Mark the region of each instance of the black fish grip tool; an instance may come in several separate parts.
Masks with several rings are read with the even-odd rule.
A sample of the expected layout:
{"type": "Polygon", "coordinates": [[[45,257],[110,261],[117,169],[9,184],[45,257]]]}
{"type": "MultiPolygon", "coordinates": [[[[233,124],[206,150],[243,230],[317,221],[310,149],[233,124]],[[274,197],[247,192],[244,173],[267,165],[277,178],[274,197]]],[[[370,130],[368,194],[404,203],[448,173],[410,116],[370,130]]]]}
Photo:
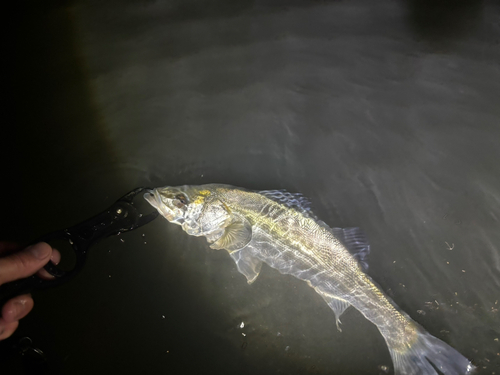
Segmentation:
{"type": "Polygon", "coordinates": [[[0,286],[0,308],[10,299],[16,296],[38,290],[60,285],[69,281],[79,273],[85,264],[88,249],[102,239],[138,228],[149,223],[158,216],[158,210],[145,215],[140,212],[133,202],[135,197],[140,193],[151,189],[145,188],[136,188],[119,199],[111,206],[101,213],[81,223],[66,229],[50,233],[32,243],[47,242],[58,239],[68,241],[72,247],[76,257],[75,267],[68,271],[61,270],[51,262],[44,266],[45,270],[55,278],[51,279],[42,279],[36,275],[4,284],[0,286]]]}

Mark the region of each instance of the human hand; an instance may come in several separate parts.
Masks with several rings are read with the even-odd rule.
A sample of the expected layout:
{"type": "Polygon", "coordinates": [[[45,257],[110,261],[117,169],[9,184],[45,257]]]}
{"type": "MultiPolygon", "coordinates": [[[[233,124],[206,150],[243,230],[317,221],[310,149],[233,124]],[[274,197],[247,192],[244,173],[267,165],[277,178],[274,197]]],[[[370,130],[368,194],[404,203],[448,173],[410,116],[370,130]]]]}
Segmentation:
{"type": "MultiPolygon", "coordinates": [[[[46,243],[42,242],[29,247],[21,251],[14,251],[19,249],[17,244],[6,242],[0,242],[0,281],[0,285],[12,281],[28,277],[36,273],[39,277],[47,279],[54,278],[42,268],[50,259],[54,264],[58,264],[60,260],[60,253],[56,250],[46,243]],[[10,255],[3,256],[5,253],[10,255]]],[[[33,300],[29,294],[25,294],[13,298],[5,303],[3,307],[1,305],[0,324],[0,340],[10,337],[17,328],[19,324],[19,320],[28,314],[32,309],[34,304],[33,300]]]]}

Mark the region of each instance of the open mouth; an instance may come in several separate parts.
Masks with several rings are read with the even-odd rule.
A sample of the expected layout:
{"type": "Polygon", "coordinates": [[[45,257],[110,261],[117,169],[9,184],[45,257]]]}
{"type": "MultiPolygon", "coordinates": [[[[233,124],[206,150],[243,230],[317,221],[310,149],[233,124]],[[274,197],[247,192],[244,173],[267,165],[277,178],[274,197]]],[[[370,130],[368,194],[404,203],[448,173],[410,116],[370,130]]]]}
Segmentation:
{"type": "Polygon", "coordinates": [[[145,200],[158,210],[162,216],[163,216],[168,220],[172,222],[173,219],[174,221],[174,214],[170,208],[162,202],[161,196],[160,195],[157,189],[152,189],[154,190],[148,190],[144,195],[145,200]]]}
{"type": "Polygon", "coordinates": [[[158,209],[161,207],[161,200],[159,195],[156,190],[148,190],[144,195],[145,200],[149,203],[154,207],[158,209]]]}

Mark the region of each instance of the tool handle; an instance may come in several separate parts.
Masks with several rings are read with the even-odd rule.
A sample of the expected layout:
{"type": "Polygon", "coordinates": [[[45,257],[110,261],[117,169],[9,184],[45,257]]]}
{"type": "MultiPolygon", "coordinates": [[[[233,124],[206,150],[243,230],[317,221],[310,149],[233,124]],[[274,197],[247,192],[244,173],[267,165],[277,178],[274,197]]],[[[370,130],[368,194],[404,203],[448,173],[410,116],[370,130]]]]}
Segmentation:
{"type": "Polygon", "coordinates": [[[10,299],[19,295],[30,293],[35,290],[39,290],[60,285],[68,281],[76,275],[83,266],[85,259],[86,251],[83,251],[84,244],[77,240],[66,231],[57,231],[44,236],[31,244],[42,242],[49,242],[58,239],[66,240],[71,244],[76,256],[76,263],[72,270],[66,271],[60,269],[50,261],[43,268],[55,278],[51,279],[43,279],[36,275],[6,283],[0,286],[0,308],[10,299]]]}
{"type": "Polygon", "coordinates": [[[51,262],[47,263],[43,268],[55,278],[49,280],[41,278],[35,275],[8,283],[0,286],[0,307],[10,299],[18,295],[29,293],[36,289],[44,289],[65,283],[74,277],[82,268],[86,260],[88,249],[100,240],[110,236],[136,229],[154,220],[159,215],[156,210],[144,216],[133,203],[134,198],[143,191],[148,190],[147,188],[137,188],[128,193],[103,212],[81,223],[67,229],[54,232],[44,236],[33,243],[48,242],[55,240],[65,240],[69,242],[76,256],[75,266],[69,271],[62,270],[51,262]]]}

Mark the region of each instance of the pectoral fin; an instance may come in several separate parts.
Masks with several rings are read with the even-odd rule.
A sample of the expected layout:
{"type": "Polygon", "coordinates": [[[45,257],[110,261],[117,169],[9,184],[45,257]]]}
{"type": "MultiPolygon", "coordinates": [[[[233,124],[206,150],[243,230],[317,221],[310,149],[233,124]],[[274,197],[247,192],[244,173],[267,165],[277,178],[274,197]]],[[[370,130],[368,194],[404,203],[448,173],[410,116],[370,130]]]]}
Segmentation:
{"type": "Polygon", "coordinates": [[[244,249],[230,253],[237,266],[239,272],[243,274],[247,279],[248,284],[253,283],[258,276],[260,272],[262,266],[262,262],[256,258],[250,255],[250,251],[247,249],[244,249]]]}
{"type": "Polygon", "coordinates": [[[247,245],[250,241],[252,236],[252,228],[250,223],[244,218],[238,218],[225,228],[223,235],[215,242],[210,246],[213,249],[225,249],[231,252],[241,249],[247,245]]]}
{"type": "Polygon", "coordinates": [[[336,318],[336,322],[337,328],[341,333],[342,330],[339,325],[341,323],[339,318],[342,314],[350,305],[349,303],[341,299],[339,299],[329,294],[320,291],[316,289],[316,290],[323,298],[327,303],[329,307],[333,310],[336,318]]]}

